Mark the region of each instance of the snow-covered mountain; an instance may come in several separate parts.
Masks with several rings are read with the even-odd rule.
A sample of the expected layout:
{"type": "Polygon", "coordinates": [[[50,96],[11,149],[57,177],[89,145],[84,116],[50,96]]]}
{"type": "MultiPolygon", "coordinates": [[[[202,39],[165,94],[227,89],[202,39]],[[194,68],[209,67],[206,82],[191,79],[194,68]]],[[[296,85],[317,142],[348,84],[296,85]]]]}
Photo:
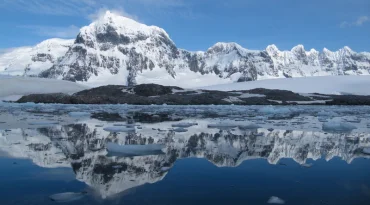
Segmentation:
{"type": "Polygon", "coordinates": [[[96,86],[110,84],[117,84],[154,83],[168,85],[175,85],[183,87],[196,87],[235,82],[265,79],[311,76],[340,75],[370,75],[370,53],[357,53],[346,47],[335,52],[325,49],[321,52],[314,50],[306,51],[302,45],[298,45],[290,51],[281,51],[274,45],[270,45],[263,51],[255,51],[246,49],[235,43],[218,43],[204,52],[191,52],[177,48],[175,44],[164,30],[155,26],[148,26],[135,21],[109,12],[88,26],[83,27],[72,45],[70,40],[53,44],[55,48],[48,49],[26,48],[17,52],[23,53],[24,57],[18,59],[16,51],[0,56],[0,74],[33,75],[37,74],[41,77],[62,79],[81,82],[96,86]]]}
{"type": "Polygon", "coordinates": [[[37,76],[43,71],[48,69],[58,62],[59,58],[63,57],[65,54],[73,44],[74,40],[69,40],[59,39],[55,38],[46,40],[33,47],[24,47],[13,49],[10,51],[0,55],[0,74],[4,75],[23,76],[37,76]]]}

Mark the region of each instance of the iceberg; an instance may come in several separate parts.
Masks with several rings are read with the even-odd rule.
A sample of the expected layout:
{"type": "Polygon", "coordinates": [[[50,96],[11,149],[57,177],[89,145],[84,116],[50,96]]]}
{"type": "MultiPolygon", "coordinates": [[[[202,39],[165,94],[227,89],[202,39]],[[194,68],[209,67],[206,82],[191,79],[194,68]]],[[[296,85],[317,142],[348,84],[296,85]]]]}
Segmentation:
{"type": "Polygon", "coordinates": [[[53,201],[60,203],[63,203],[70,202],[82,199],[87,193],[88,192],[81,192],[77,193],[71,192],[67,192],[63,193],[55,194],[48,197],[53,201]]]}
{"type": "Polygon", "coordinates": [[[327,122],[323,123],[322,129],[324,130],[322,131],[333,132],[350,132],[355,129],[357,129],[357,127],[351,124],[343,122],[339,120],[335,119],[336,120],[331,120],[327,122]]]}
{"type": "Polygon", "coordinates": [[[121,127],[116,126],[114,127],[106,127],[102,129],[109,132],[135,132],[135,128],[132,127],[128,127],[124,126],[125,127],[119,126],[121,127]]]}
{"type": "Polygon", "coordinates": [[[189,130],[179,127],[181,128],[177,128],[172,131],[176,132],[186,132],[189,130]]]}
{"type": "Polygon", "coordinates": [[[35,122],[31,122],[27,123],[30,125],[34,125],[38,126],[43,125],[54,125],[59,124],[58,122],[54,121],[36,121],[35,122]]]}
{"type": "Polygon", "coordinates": [[[84,112],[70,112],[67,114],[71,117],[89,117],[91,114],[92,113],[84,112]]]}
{"type": "Polygon", "coordinates": [[[238,128],[242,130],[246,130],[255,129],[261,128],[262,127],[258,125],[253,123],[248,123],[244,125],[239,125],[238,128]]]}
{"type": "Polygon", "coordinates": [[[268,201],[267,203],[272,204],[285,204],[285,201],[279,198],[280,197],[272,196],[268,201]]]}
{"type": "Polygon", "coordinates": [[[162,167],[161,170],[163,172],[167,172],[172,168],[170,167],[162,167]]]}
{"type": "Polygon", "coordinates": [[[163,149],[165,148],[165,145],[159,144],[138,145],[121,145],[113,143],[107,143],[106,146],[108,153],[109,157],[110,156],[129,157],[138,156],[157,155],[164,154],[162,150],[163,149]]]}
{"type": "Polygon", "coordinates": [[[219,123],[221,124],[210,124],[209,123],[208,128],[213,128],[226,129],[230,129],[238,127],[238,124],[230,124],[224,123],[226,124],[219,123]]]}
{"type": "Polygon", "coordinates": [[[362,152],[365,154],[370,155],[370,147],[366,147],[368,148],[363,148],[362,152]]]}
{"type": "Polygon", "coordinates": [[[172,127],[189,128],[188,127],[194,126],[199,124],[197,123],[179,123],[177,124],[173,124],[172,127]]]}

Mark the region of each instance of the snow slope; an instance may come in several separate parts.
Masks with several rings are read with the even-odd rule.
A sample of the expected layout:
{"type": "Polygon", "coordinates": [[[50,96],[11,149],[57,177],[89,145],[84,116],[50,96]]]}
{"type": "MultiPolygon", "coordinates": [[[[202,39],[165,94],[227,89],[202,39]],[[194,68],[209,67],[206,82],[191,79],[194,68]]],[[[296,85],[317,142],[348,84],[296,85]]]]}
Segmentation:
{"type": "Polygon", "coordinates": [[[311,93],[334,94],[351,94],[366,95],[370,95],[370,76],[322,76],[320,77],[305,77],[297,78],[275,79],[265,80],[246,82],[226,84],[204,87],[200,89],[209,90],[220,90],[224,91],[241,90],[247,90],[257,88],[288,90],[299,93],[311,93]]]}
{"type": "Polygon", "coordinates": [[[41,72],[48,69],[53,66],[53,64],[57,62],[59,58],[65,55],[71,45],[73,44],[74,40],[67,40],[54,38],[46,40],[33,47],[24,47],[13,49],[9,52],[0,55],[0,73],[2,74],[18,76],[37,76],[41,72]]]}
{"type": "Polygon", "coordinates": [[[31,94],[35,94],[58,93],[64,93],[69,94],[81,91],[89,87],[72,82],[60,80],[50,79],[35,78],[23,77],[18,77],[0,76],[0,101],[5,100],[18,100],[21,96],[31,94]]]}

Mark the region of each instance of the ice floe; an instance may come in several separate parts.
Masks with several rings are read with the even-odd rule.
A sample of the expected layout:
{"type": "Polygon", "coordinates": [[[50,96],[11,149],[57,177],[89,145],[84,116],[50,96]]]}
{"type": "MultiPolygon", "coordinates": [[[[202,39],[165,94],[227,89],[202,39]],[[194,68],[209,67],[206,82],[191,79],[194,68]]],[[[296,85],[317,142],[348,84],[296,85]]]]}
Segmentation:
{"type": "Polygon", "coordinates": [[[278,197],[274,196],[270,197],[270,198],[267,203],[272,204],[285,204],[285,201],[278,197]]]}
{"type": "Polygon", "coordinates": [[[172,127],[187,128],[197,125],[199,124],[197,123],[189,123],[186,122],[182,123],[172,124],[172,127]]]}
{"type": "Polygon", "coordinates": [[[48,197],[53,201],[60,203],[63,203],[70,202],[82,199],[87,193],[85,192],[80,192],[76,193],[72,192],[67,192],[63,193],[55,194],[48,197]]]}
{"type": "Polygon", "coordinates": [[[322,128],[324,131],[331,132],[349,132],[357,128],[357,127],[353,125],[342,121],[338,119],[334,119],[327,122],[324,122],[322,128]]]}
{"type": "Polygon", "coordinates": [[[158,144],[138,145],[121,145],[113,143],[108,143],[107,142],[106,147],[108,151],[108,155],[113,156],[137,156],[156,155],[163,154],[162,149],[164,149],[166,145],[158,144]]]}
{"type": "Polygon", "coordinates": [[[121,126],[115,126],[113,127],[106,127],[102,129],[109,132],[135,132],[135,128],[131,127],[121,126]]]}

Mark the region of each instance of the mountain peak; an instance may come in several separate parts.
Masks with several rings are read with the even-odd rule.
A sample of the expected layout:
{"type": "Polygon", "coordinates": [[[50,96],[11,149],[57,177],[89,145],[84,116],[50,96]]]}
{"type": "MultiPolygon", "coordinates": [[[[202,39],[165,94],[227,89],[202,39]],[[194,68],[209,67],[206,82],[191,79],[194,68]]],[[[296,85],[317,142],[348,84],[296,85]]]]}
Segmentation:
{"type": "Polygon", "coordinates": [[[163,35],[169,38],[169,36],[163,29],[156,26],[149,26],[139,22],[135,20],[110,11],[107,11],[102,15],[95,21],[88,26],[84,27],[80,30],[80,33],[89,35],[111,33],[113,32],[119,35],[121,34],[128,37],[136,36],[140,35],[142,36],[159,35],[163,35]]]}
{"type": "Polygon", "coordinates": [[[235,50],[241,51],[246,49],[243,48],[243,47],[238,44],[234,42],[218,42],[207,50],[208,53],[214,53],[229,52],[235,50]]]}
{"type": "Polygon", "coordinates": [[[330,49],[324,48],[323,49],[323,53],[332,53],[332,51],[328,50],[330,49]]]}
{"type": "Polygon", "coordinates": [[[295,51],[299,51],[300,52],[305,51],[304,46],[301,44],[298,45],[294,47],[293,47],[291,51],[294,52],[295,51]]]}
{"type": "Polygon", "coordinates": [[[340,49],[348,53],[353,53],[354,52],[350,47],[346,46],[344,46],[343,49],[340,49]]]}
{"type": "Polygon", "coordinates": [[[267,46],[266,50],[269,55],[274,56],[279,52],[279,51],[278,47],[274,44],[267,46]]]}

